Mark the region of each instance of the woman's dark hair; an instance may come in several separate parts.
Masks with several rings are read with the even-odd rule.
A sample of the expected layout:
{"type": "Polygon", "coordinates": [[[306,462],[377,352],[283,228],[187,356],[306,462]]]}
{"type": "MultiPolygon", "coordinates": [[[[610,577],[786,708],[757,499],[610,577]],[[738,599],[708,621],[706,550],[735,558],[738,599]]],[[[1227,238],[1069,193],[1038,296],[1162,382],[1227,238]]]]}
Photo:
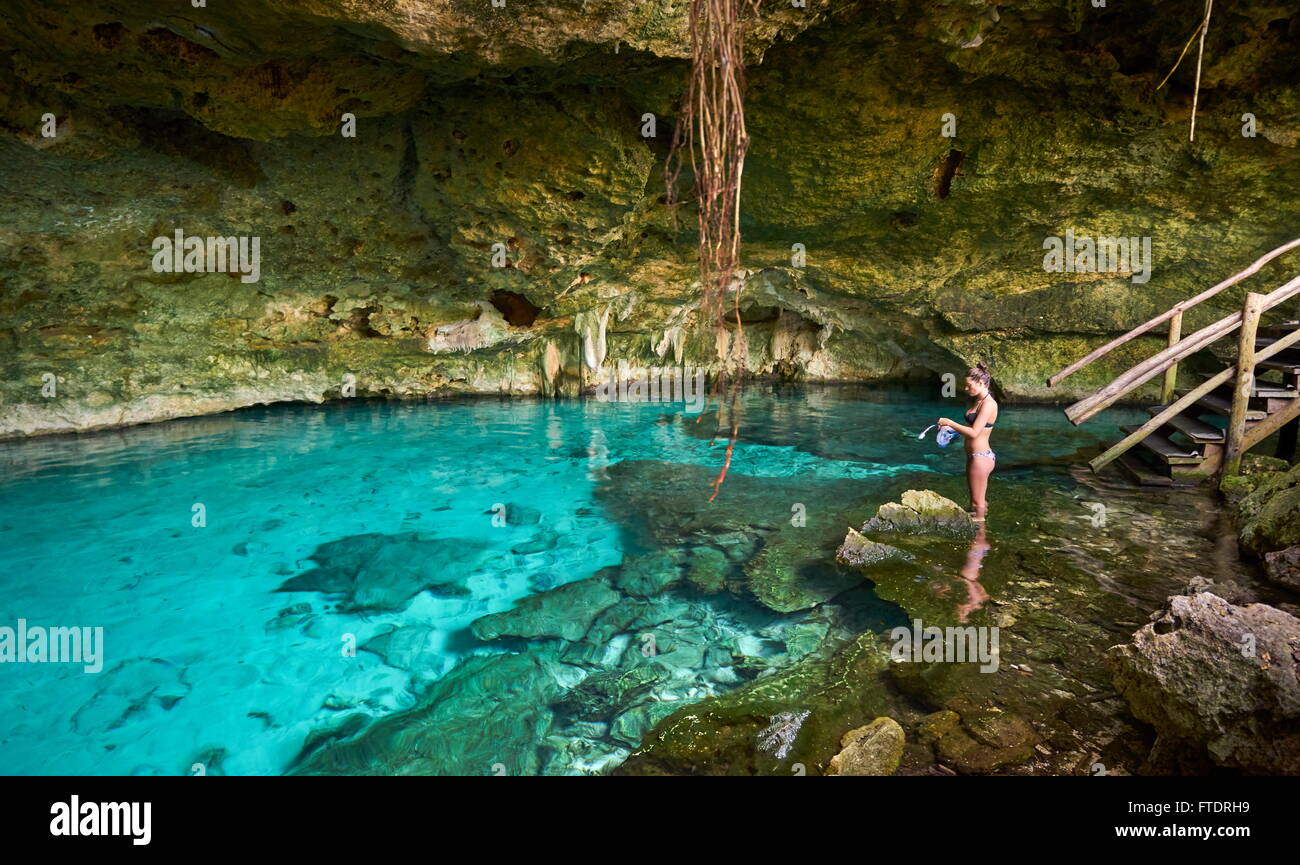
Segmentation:
{"type": "Polygon", "coordinates": [[[987,387],[991,387],[991,376],[985,362],[979,361],[974,368],[968,369],[967,378],[987,387]]]}

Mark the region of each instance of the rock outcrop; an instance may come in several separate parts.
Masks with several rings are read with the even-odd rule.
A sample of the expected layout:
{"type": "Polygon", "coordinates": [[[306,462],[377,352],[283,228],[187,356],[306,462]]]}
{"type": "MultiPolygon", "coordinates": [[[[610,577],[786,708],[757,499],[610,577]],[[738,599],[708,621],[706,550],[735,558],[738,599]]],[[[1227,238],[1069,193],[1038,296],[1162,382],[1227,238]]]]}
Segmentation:
{"type": "Polygon", "coordinates": [[[864,726],[848,732],[840,739],[843,750],[831,759],[826,774],[840,776],[892,776],[897,770],[904,751],[905,735],[903,728],[891,718],[881,717],[864,726]]]}
{"type": "Polygon", "coordinates": [[[1118,691],[1127,699],[1134,716],[1154,726],[1160,747],[1181,748],[1205,755],[1217,766],[1264,774],[1300,774],[1300,619],[1260,603],[1238,608],[1207,592],[1188,596],[1176,596],[1125,644],[1111,648],[1108,657],[1118,691]]]}
{"type": "Polygon", "coordinates": [[[972,517],[956,503],[929,490],[908,490],[901,496],[901,502],[891,502],[880,506],[876,515],[862,526],[862,533],[890,533],[968,538],[974,536],[976,528],[972,517]]]}
{"type": "MultiPolygon", "coordinates": [[[[699,315],[691,208],[666,205],[661,171],[686,76],[686,6],[577,1],[464,10],[410,0],[380,4],[229,1],[174,14],[103,1],[15,0],[0,11],[0,182],[7,196],[0,247],[0,437],[102,428],[271,402],[483,392],[574,394],[599,377],[584,367],[585,342],[604,377],[624,364],[716,364],[713,324],[699,315]],[[151,243],[179,229],[188,236],[261,238],[260,280],[246,283],[229,268],[155,272],[151,243]]],[[[1300,62],[1295,11],[1255,0],[1215,16],[1202,77],[1196,143],[1186,141],[1192,79],[1186,65],[1156,90],[1183,45],[1187,10],[1151,1],[1082,8],[1029,1],[831,3],[766,6],[749,29],[743,311],[751,371],[808,380],[932,379],[985,358],[1008,396],[1063,399],[1093,390],[1163,343],[1143,337],[1049,390],[1044,377],[1109,339],[1211,284],[1294,234],[1300,202],[1277,192],[1300,184],[1300,102],[1291,73],[1300,62]],[[1076,233],[1152,238],[1151,281],[1135,284],[1133,271],[1058,273],[1043,269],[1043,240],[1076,233]],[[1243,136],[1242,113],[1254,116],[1258,133],[1243,136]]],[[[1191,311],[1190,329],[1240,308],[1232,290],[1191,311]]]]}

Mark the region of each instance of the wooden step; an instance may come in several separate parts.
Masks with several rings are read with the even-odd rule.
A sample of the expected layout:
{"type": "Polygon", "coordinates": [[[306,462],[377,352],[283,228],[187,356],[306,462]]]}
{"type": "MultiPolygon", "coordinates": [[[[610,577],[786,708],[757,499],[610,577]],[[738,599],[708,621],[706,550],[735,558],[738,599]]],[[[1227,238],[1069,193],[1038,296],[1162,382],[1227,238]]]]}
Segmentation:
{"type": "MultiPolygon", "coordinates": [[[[1138,445],[1146,448],[1168,465],[1195,465],[1200,463],[1203,458],[1201,454],[1194,450],[1188,450],[1175,444],[1167,437],[1154,431],[1138,442],[1138,445]]],[[[1130,434],[1139,429],[1139,424],[1120,427],[1126,434],[1130,434]]]]}
{"type": "Polygon", "coordinates": [[[1300,375],[1300,360],[1290,361],[1284,360],[1280,360],[1275,357],[1258,362],[1257,366],[1272,370],[1279,370],[1288,375],[1300,375]]]}
{"type": "MultiPolygon", "coordinates": [[[[1285,348],[1273,356],[1274,358],[1287,359],[1293,359],[1300,355],[1300,348],[1293,344],[1285,348]]],[[[1270,337],[1261,337],[1257,336],[1255,342],[1255,346],[1257,352],[1273,344],[1278,339],[1270,337]]]]}
{"type": "MultiPolygon", "coordinates": [[[[1280,399],[1296,398],[1300,393],[1296,390],[1274,382],[1262,381],[1257,378],[1255,382],[1251,398],[1280,399]]],[[[1213,374],[1199,373],[1200,377],[1207,379],[1212,378],[1213,374]]]]}
{"type": "MultiPolygon", "coordinates": [[[[1231,400],[1216,393],[1209,393],[1197,400],[1197,404],[1211,411],[1227,417],[1231,416],[1231,400]]],[[[1266,411],[1248,408],[1246,412],[1246,421],[1253,421],[1263,420],[1267,415],[1266,411]]],[[[1179,391],[1181,396],[1187,391],[1179,391]]]]}
{"type": "MultiPolygon", "coordinates": [[[[1167,424],[1197,444],[1212,443],[1223,443],[1225,439],[1225,431],[1187,414],[1177,414],[1167,424]]],[[[1148,407],[1147,411],[1153,417],[1166,410],[1169,406],[1159,405],[1148,407]]]]}
{"type": "Polygon", "coordinates": [[[1300,321],[1289,321],[1266,325],[1260,325],[1256,331],[1259,336],[1279,338],[1287,335],[1300,327],[1300,321]]]}
{"type": "Polygon", "coordinates": [[[1144,486],[1171,486],[1173,482],[1172,478],[1159,474],[1131,454],[1125,453],[1116,459],[1112,464],[1116,466],[1135,483],[1144,486]]]}

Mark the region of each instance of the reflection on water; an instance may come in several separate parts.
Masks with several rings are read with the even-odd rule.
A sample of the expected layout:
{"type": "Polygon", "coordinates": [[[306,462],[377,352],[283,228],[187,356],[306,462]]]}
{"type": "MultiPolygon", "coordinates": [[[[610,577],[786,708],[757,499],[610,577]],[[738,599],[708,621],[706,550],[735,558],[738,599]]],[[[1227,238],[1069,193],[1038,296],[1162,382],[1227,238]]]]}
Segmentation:
{"type": "Polygon", "coordinates": [[[967,600],[957,607],[958,621],[962,623],[967,622],[971,614],[982,607],[990,597],[979,581],[984,559],[992,548],[987,539],[985,524],[981,523],[977,525],[977,533],[968,550],[965,563],[960,573],[966,584],[967,600]]]}

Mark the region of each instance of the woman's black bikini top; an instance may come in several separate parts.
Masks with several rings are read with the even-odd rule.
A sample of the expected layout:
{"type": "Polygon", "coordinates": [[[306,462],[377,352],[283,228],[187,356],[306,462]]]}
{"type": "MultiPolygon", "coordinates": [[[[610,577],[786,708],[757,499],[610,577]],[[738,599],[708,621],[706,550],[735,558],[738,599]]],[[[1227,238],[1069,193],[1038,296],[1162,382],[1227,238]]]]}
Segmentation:
{"type": "MultiPolygon", "coordinates": [[[[968,423],[969,424],[973,422],[978,413],[977,409],[967,410],[964,416],[968,423]]],[[[985,425],[987,429],[992,429],[994,425],[992,422],[985,425]]]]}

